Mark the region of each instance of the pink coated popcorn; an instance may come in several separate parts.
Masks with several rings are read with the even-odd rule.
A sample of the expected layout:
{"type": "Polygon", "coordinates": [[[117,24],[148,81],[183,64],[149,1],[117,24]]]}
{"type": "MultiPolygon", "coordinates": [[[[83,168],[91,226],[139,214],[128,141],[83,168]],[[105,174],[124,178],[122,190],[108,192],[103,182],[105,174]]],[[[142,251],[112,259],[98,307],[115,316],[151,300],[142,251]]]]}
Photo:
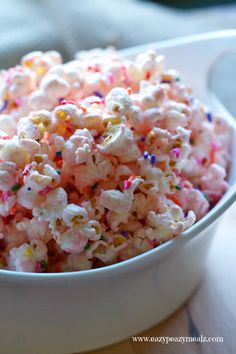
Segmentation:
{"type": "Polygon", "coordinates": [[[227,174],[230,162],[231,128],[227,122],[211,112],[210,108],[195,98],[181,80],[180,74],[175,70],[165,68],[165,58],[152,50],[142,53],[132,60],[124,59],[113,49],[97,50],[77,53],[76,60],[63,64],[60,54],[54,51],[29,53],[22,58],[20,65],[0,72],[0,229],[2,269],[24,272],[61,272],[87,270],[116,263],[150,250],[179,235],[208,213],[228,189],[227,174]]]}

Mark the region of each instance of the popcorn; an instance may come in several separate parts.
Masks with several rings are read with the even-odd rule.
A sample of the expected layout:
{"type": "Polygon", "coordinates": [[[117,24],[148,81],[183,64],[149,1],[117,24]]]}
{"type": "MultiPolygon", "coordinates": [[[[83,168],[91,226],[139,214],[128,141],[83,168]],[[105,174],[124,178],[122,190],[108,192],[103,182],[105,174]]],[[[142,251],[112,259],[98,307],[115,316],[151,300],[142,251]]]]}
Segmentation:
{"type": "Polygon", "coordinates": [[[111,49],[97,50],[80,52],[74,61],[62,65],[61,55],[54,51],[44,52],[37,51],[25,55],[17,67],[1,71],[0,90],[0,210],[1,268],[24,272],[61,272],[87,270],[119,262],[148,251],[178,236],[206,214],[220,199],[228,188],[226,179],[230,161],[231,128],[226,121],[214,115],[207,106],[191,96],[190,91],[180,80],[180,75],[175,69],[166,70],[163,56],[151,50],[139,55],[133,60],[121,59],[118,53],[111,49]]]}

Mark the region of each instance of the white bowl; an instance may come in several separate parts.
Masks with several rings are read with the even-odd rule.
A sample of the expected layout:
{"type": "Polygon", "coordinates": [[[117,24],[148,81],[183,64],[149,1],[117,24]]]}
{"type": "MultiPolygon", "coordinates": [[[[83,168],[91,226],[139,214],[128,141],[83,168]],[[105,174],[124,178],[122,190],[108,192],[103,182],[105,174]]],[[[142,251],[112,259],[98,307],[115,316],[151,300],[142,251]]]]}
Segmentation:
{"type": "Polygon", "coordinates": [[[212,63],[224,53],[236,48],[236,30],[231,30],[200,35],[133,48],[121,52],[126,56],[131,56],[151,47],[166,55],[168,67],[177,68],[181,72],[185,82],[192,86],[196,95],[231,122],[233,128],[232,163],[229,178],[230,188],[217,205],[195,225],[178,237],[146,253],[121,263],[98,269],[71,273],[51,274],[34,274],[0,270],[0,353],[7,354],[51,354],[72,353],[90,350],[117,342],[144,330],[160,322],[178,308],[192,292],[201,278],[209,248],[221,214],[236,200],[236,123],[224,108],[207,90],[207,76],[212,63]]]}

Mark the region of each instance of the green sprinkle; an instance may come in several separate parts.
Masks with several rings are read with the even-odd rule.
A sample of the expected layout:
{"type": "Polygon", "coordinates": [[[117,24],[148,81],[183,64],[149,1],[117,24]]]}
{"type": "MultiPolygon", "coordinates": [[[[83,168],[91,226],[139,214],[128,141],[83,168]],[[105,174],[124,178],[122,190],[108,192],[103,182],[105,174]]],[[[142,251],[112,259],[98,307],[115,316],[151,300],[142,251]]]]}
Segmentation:
{"type": "Polygon", "coordinates": [[[61,172],[58,168],[56,171],[60,176],[61,172]]]}
{"type": "Polygon", "coordinates": [[[15,192],[20,189],[21,185],[19,184],[15,184],[12,188],[11,190],[14,192],[15,192]]]}
{"type": "Polygon", "coordinates": [[[108,241],[107,240],[104,235],[101,235],[100,240],[104,241],[108,241]]]}
{"type": "Polygon", "coordinates": [[[84,250],[89,250],[91,248],[91,244],[87,243],[84,248],[84,250]]]}
{"type": "Polygon", "coordinates": [[[58,157],[59,157],[63,154],[62,153],[61,151],[57,151],[55,155],[58,157]]]}
{"type": "Polygon", "coordinates": [[[93,191],[95,191],[98,185],[98,183],[96,183],[91,187],[93,191]]]}
{"type": "Polygon", "coordinates": [[[46,261],[44,259],[41,263],[41,268],[45,269],[46,267],[46,261]]]}
{"type": "Polygon", "coordinates": [[[175,185],[176,190],[181,190],[181,187],[177,185],[176,187],[175,185]]]}
{"type": "Polygon", "coordinates": [[[209,201],[209,198],[207,194],[205,193],[203,193],[204,196],[207,201],[209,201]]]}
{"type": "Polygon", "coordinates": [[[181,81],[180,80],[180,77],[176,77],[175,80],[177,82],[181,81]]]}

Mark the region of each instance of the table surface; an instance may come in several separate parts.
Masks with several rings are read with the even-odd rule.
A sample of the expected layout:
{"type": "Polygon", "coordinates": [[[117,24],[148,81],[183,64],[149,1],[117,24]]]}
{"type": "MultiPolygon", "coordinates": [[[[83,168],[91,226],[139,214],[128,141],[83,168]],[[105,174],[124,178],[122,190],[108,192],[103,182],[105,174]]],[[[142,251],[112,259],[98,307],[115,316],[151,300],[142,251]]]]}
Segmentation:
{"type": "Polygon", "coordinates": [[[209,255],[205,274],[200,285],[189,300],[174,314],[162,323],[138,335],[141,336],[167,336],[171,337],[186,336],[195,336],[197,333],[207,337],[223,337],[224,343],[175,343],[163,344],[155,342],[153,343],[135,343],[128,339],[113,346],[90,352],[89,354],[168,354],[235,354],[236,338],[236,236],[236,204],[234,204],[224,215],[214,239],[209,255]]]}

